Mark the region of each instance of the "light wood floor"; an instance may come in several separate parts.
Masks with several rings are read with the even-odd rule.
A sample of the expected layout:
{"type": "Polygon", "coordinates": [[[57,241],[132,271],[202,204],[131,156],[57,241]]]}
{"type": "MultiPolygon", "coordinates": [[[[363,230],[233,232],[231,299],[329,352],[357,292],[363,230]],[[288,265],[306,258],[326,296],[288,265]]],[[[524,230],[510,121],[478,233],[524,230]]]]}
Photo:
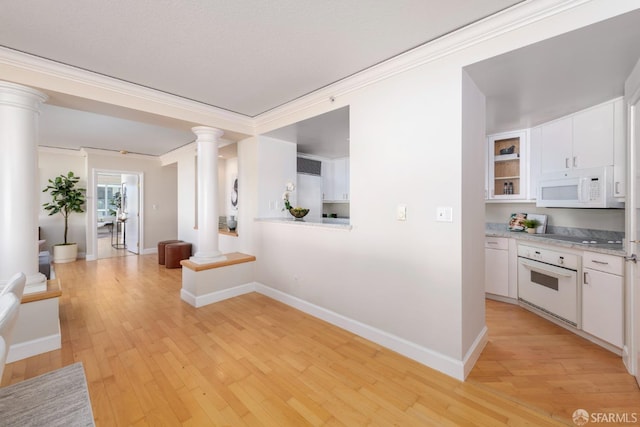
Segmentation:
{"type": "MultiPolygon", "coordinates": [[[[565,411],[550,411],[542,401],[526,401],[527,394],[511,395],[512,390],[494,385],[500,375],[489,365],[499,358],[494,337],[478,365],[467,382],[459,382],[361,338],[258,294],[249,294],[197,309],[179,299],[181,271],[158,266],[156,256],[146,255],[56,265],[56,271],[64,286],[60,304],[63,349],[8,364],[0,385],[12,384],[78,361],[84,365],[97,426],[185,425],[274,426],[332,425],[355,426],[530,425],[537,426],[570,424],[564,414],[573,411],[573,405],[565,411]]],[[[607,372],[600,374],[602,388],[621,382],[618,368],[609,378],[607,372]]],[[[539,393],[554,402],[554,390],[541,383],[539,393]]],[[[527,318],[516,316],[514,328],[528,329],[527,318]]],[[[556,352],[541,342],[539,352],[556,352]]],[[[638,398],[640,392],[628,390],[628,396],[638,398]]],[[[489,311],[503,312],[489,304],[489,311]]],[[[520,373],[514,369],[512,383],[520,373]]],[[[565,374],[553,372],[559,379],[565,374]]]]}
{"type": "Polygon", "coordinates": [[[111,243],[112,240],[110,235],[105,236],[98,236],[97,243],[97,248],[98,252],[97,257],[99,259],[116,257],[125,256],[129,256],[136,255],[125,248],[119,249],[114,249],[111,243]]]}
{"type": "Polygon", "coordinates": [[[487,300],[486,318],[489,329],[489,341],[467,381],[540,409],[555,418],[570,422],[574,411],[580,408],[592,413],[596,412],[636,414],[640,424],[640,391],[634,378],[627,373],[621,358],[593,343],[522,308],[511,304],[487,300]]]}

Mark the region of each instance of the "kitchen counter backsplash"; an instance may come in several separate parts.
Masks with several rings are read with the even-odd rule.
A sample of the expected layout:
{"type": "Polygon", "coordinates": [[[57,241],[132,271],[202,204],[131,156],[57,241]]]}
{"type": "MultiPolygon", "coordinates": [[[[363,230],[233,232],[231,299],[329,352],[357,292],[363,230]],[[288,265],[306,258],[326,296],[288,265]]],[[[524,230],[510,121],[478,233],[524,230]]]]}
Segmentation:
{"type": "Polygon", "coordinates": [[[510,237],[518,239],[543,243],[552,244],[560,246],[618,255],[626,255],[623,247],[623,243],[594,245],[577,242],[571,242],[554,239],[554,236],[566,236],[573,237],[587,241],[595,240],[601,242],[617,241],[624,242],[624,232],[555,226],[548,225],[545,234],[531,234],[520,231],[510,231],[507,224],[503,223],[486,223],[485,230],[485,234],[489,236],[510,237]]]}

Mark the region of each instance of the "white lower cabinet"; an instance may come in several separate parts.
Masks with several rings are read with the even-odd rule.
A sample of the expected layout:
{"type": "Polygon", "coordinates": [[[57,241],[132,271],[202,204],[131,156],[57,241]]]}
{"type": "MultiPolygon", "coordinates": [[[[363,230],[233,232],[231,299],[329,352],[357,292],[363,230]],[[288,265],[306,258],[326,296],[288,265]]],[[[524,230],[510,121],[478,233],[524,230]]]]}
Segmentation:
{"type": "Polygon", "coordinates": [[[496,295],[507,297],[509,296],[509,261],[508,238],[494,237],[485,237],[485,292],[496,295]]]}
{"type": "Polygon", "coordinates": [[[583,255],[582,294],[582,330],[622,349],[623,344],[624,302],[623,296],[624,282],[623,272],[624,264],[622,258],[617,256],[586,252],[583,255]]]}

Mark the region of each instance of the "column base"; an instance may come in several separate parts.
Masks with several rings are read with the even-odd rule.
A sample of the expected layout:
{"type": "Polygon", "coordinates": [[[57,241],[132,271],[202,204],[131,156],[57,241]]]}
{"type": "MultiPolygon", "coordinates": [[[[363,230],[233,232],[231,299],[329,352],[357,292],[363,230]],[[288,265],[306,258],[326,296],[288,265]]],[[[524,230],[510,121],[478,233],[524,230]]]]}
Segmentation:
{"type": "Polygon", "coordinates": [[[47,290],[47,280],[46,276],[41,273],[37,273],[32,275],[28,275],[27,278],[25,287],[24,294],[27,294],[39,292],[43,292],[47,290]]]}
{"type": "Polygon", "coordinates": [[[189,258],[189,260],[195,264],[209,264],[224,261],[228,258],[219,251],[216,252],[199,252],[189,258]]]}

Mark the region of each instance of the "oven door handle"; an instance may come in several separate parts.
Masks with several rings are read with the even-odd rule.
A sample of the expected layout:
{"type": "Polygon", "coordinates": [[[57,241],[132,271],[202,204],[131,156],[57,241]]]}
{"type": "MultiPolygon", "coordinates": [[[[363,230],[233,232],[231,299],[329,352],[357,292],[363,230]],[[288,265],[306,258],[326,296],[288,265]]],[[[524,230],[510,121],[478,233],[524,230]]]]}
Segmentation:
{"type": "Polygon", "coordinates": [[[539,273],[551,276],[555,276],[557,278],[572,278],[577,273],[573,270],[569,270],[558,267],[553,266],[544,264],[544,268],[539,265],[542,264],[535,261],[530,261],[526,259],[521,258],[519,262],[526,268],[539,273]]]}

